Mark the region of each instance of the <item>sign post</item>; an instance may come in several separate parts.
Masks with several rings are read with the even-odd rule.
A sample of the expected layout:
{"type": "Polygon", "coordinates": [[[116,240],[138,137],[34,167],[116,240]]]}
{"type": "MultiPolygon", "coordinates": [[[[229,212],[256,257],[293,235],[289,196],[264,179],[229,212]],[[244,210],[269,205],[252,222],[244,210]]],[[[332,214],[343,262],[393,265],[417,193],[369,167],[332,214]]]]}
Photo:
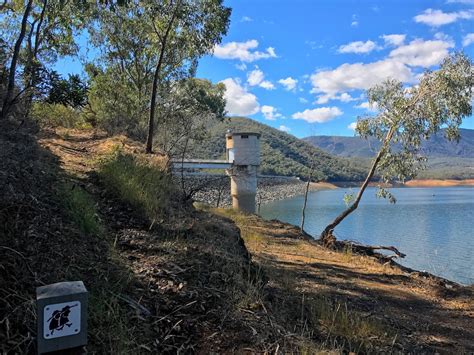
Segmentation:
{"type": "Polygon", "coordinates": [[[87,307],[88,293],[82,281],[76,281],[74,282],[62,282],[36,288],[36,297],[38,321],[37,343],[38,349],[38,354],[75,348],[79,349],[87,344],[87,307]]]}

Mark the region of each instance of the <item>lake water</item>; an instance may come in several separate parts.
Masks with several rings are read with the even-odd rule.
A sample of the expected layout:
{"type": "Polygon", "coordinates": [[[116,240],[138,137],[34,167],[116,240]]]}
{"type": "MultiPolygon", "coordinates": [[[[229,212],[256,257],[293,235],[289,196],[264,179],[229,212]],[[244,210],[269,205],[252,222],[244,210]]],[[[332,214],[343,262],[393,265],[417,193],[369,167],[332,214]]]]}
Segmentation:
{"type": "MultiPolygon", "coordinates": [[[[396,188],[390,189],[397,199],[397,204],[390,204],[387,200],[376,198],[376,188],[367,189],[358,208],[335,229],[335,235],[340,239],[348,239],[371,245],[393,245],[408,256],[397,260],[402,264],[415,269],[429,272],[463,284],[474,284],[474,187],[450,187],[448,188],[396,188]]],[[[357,189],[341,188],[309,193],[306,213],[305,230],[311,234],[318,237],[321,232],[345,207],[343,199],[345,193],[357,193],[357,189]]],[[[264,219],[277,219],[296,225],[300,224],[303,196],[291,198],[261,205],[260,214],[264,219]]]]}

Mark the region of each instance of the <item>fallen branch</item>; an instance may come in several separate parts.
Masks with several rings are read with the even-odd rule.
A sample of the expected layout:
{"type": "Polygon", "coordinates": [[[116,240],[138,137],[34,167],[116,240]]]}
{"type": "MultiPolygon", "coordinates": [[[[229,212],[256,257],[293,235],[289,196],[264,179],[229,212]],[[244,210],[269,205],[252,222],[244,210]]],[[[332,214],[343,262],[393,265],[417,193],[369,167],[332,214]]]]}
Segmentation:
{"type": "Polygon", "coordinates": [[[331,233],[326,240],[326,241],[330,240],[330,243],[325,243],[320,240],[319,239],[318,244],[322,245],[327,248],[330,249],[341,251],[347,250],[349,247],[352,252],[363,255],[376,257],[379,259],[392,261],[395,258],[404,258],[406,255],[393,246],[379,246],[363,245],[355,243],[352,241],[338,241],[331,233]],[[388,256],[377,252],[377,250],[387,250],[391,251],[395,254],[388,256]]]}
{"type": "MultiPolygon", "coordinates": [[[[373,250],[371,251],[378,250],[388,250],[394,252],[398,257],[403,258],[407,255],[403,253],[393,246],[374,246],[358,245],[354,245],[356,248],[364,250],[373,250]]],[[[387,258],[391,258],[396,257],[393,255],[391,256],[387,256],[387,258]]]]}

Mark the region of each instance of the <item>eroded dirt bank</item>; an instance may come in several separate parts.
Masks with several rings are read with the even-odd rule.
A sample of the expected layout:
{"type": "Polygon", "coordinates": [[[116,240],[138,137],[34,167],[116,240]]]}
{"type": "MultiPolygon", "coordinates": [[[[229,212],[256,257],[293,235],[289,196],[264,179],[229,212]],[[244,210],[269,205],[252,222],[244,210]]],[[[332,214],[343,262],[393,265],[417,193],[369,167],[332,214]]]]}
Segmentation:
{"type": "Polygon", "coordinates": [[[414,271],[409,273],[396,265],[384,264],[373,258],[355,255],[349,250],[342,253],[329,250],[306,238],[302,238],[296,228],[278,221],[265,221],[256,216],[242,216],[227,210],[216,210],[216,213],[230,216],[241,229],[243,237],[254,260],[270,278],[270,284],[283,293],[283,297],[292,298],[310,307],[321,303],[321,297],[328,299],[338,306],[332,309],[335,323],[324,324],[324,319],[319,319],[320,325],[337,337],[355,338],[365,336],[389,347],[392,351],[415,352],[465,353],[474,351],[474,286],[467,287],[432,276],[414,271]],[[341,312],[342,319],[338,319],[337,312],[341,312]],[[359,330],[349,329],[357,326],[359,330]]]}

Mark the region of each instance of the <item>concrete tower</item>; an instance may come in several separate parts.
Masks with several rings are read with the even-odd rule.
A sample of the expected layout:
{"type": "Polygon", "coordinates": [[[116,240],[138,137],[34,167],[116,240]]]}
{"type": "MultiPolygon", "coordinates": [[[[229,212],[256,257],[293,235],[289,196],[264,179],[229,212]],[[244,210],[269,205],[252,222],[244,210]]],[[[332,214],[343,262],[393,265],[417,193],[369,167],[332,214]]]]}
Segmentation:
{"type": "Polygon", "coordinates": [[[226,144],[227,160],[234,165],[230,171],[231,179],[231,192],[233,208],[248,213],[255,213],[256,208],[257,174],[257,170],[260,163],[260,134],[248,132],[230,132],[226,134],[226,144]]]}

